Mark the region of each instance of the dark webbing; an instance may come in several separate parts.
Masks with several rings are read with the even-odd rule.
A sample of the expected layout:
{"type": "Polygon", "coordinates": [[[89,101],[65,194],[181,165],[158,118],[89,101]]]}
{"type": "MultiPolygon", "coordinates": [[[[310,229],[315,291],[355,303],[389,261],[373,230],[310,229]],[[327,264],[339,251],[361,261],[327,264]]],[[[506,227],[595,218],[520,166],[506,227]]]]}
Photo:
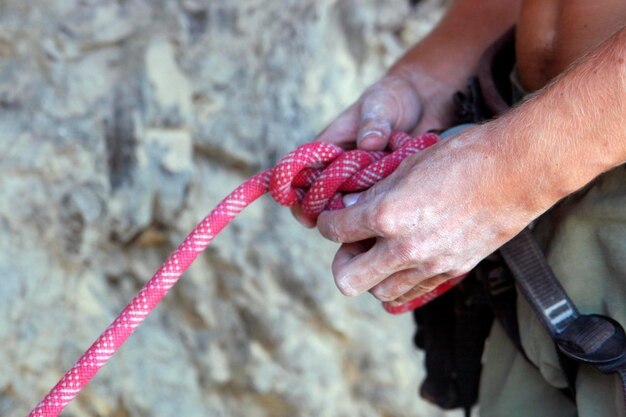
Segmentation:
{"type": "MultiPolygon", "coordinates": [[[[559,352],[570,360],[591,365],[604,373],[617,373],[622,383],[623,398],[626,406],[626,335],[621,325],[611,318],[597,314],[581,315],[558,281],[530,230],[525,229],[501,248],[500,252],[510,269],[521,292],[534,310],[555,343],[559,352]]],[[[571,389],[574,389],[575,379],[569,374],[571,389]]]]}
{"type": "Polygon", "coordinates": [[[541,249],[535,240],[530,230],[526,228],[519,234],[500,248],[500,252],[516,279],[517,285],[551,334],[559,334],[573,321],[579,316],[577,309],[557,280],[546,260],[541,249]]]}

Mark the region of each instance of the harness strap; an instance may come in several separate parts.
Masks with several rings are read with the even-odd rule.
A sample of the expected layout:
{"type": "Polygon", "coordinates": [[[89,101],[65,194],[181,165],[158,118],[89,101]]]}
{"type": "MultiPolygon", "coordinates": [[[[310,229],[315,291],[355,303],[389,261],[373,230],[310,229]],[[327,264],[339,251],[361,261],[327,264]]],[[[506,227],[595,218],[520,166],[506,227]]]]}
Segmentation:
{"type": "Polygon", "coordinates": [[[622,326],[616,321],[606,316],[595,314],[586,315],[580,313],[558,281],[530,230],[526,229],[500,248],[500,253],[509,267],[520,290],[535,312],[550,335],[560,353],[577,363],[590,364],[605,374],[617,373],[621,379],[624,396],[624,402],[626,406],[626,334],[622,326]]]}
{"type": "Polygon", "coordinates": [[[493,254],[482,262],[476,269],[477,276],[483,285],[483,290],[486,295],[486,299],[494,314],[508,338],[522,355],[528,360],[522,345],[519,330],[516,308],[517,300],[517,292],[514,280],[509,269],[503,264],[501,256],[493,254]]]}

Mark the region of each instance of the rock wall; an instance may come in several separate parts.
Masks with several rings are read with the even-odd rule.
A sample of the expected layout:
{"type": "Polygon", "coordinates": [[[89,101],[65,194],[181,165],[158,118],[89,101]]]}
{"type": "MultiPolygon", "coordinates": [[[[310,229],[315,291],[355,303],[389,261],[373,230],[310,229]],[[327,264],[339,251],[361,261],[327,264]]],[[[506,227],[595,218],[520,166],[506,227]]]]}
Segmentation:
{"type": "MultiPolygon", "coordinates": [[[[201,1],[197,0],[1,0],[0,9],[0,319],[0,416],[23,417],[112,319],[205,213],[248,175],[273,164],[277,158],[312,137],[438,19],[443,1],[431,0],[414,7],[404,0],[201,1]]],[[[265,198],[247,211],[209,247],[146,322],[65,412],[67,416],[157,417],[256,416],[432,416],[438,414],[415,395],[421,376],[421,358],[411,345],[413,327],[410,317],[389,317],[371,297],[343,298],[335,288],[328,268],[335,248],[316,233],[300,227],[284,209],[265,198]]]]}

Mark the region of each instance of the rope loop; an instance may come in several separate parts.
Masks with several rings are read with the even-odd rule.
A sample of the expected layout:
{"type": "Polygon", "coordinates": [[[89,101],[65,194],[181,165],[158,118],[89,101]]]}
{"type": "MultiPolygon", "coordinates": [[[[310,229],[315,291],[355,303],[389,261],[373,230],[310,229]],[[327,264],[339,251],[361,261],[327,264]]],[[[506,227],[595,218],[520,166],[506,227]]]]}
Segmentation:
{"type": "Polygon", "coordinates": [[[340,147],[329,143],[319,142],[311,142],[300,146],[279,160],[279,161],[273,169],[269,184],[269,190],[270,194],[279,204],[290,207],[299,204],[303,197],[302,191],[299,191],[303,185],[302,181],[311,181],[320,173],[322,169],[344,152],[340,147]],[[302,175],[299,174],[303,171],[302,175]]]}
{"type": "Polygon", "coordinates": [[[301,205],[303,214],[314,221],[322,211],[329,209],[339,209],[344,207],[342,200],[343,194],[362,191],[367,189],[393,172],[405,158],[437,142],[439,136],[432,134],[427,134],[414,138],[403,132],[393,132],[390,138],[390,151],[345,150],[333,144],[318,142],[304,144],[281,159],[273,169],[269,185],[269,192],[278,203],[288,206],[301,205]]]}

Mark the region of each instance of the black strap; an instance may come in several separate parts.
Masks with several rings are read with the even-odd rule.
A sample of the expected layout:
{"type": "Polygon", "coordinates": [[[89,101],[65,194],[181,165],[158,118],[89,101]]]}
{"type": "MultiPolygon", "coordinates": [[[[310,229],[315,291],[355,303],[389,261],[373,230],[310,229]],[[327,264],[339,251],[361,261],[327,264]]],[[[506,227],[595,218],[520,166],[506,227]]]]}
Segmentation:
{"type": "Polygon", "coordinates": [[[559,334],[580,315],[574,304],[559,283],[529,229],[524,229],[521,233],[500,248],[500,252],[515,277],[520,290],[531,305],[551,335],[559,334]]]}
{"type": "Polygon", "coordinates": [[[603,373],[617,373],[622,381],[625,406],[626,404],[626,334],[620,324],[611,318],[597,314],[585,315],[580,313],[557,280],[547,261],[529,229],[524,229],[521,233],[500,248],[500,253],[511,270],[520,290],[539,318],[555,343],[559,352],[569,359],[594,366],[603,373]]]}
{"type": "Polygon", "coordinates": [[[483,261],[475,270],[478,280],[483,283],[483,288],[487,300],[494,314],[508,338],[525,358],[528,359],[522,346],[519,331],[517,316],[517,292],[514,279],[511,274],[510,270],[504,264],[501,257],[497,254],[493,254],[483,261]]]}

